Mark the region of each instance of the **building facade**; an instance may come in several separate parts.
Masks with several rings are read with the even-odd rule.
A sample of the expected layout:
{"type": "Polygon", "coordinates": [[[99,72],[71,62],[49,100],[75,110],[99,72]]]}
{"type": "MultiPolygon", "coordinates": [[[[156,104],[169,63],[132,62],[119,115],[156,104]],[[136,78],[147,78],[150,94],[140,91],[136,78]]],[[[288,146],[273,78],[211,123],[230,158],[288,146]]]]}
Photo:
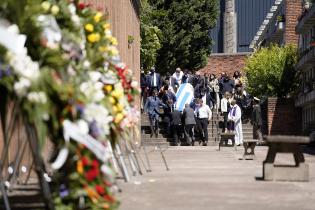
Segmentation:
{"type": "Polygon", "coordinates": [[[305,133],[308,134],[315,130],[315,4],[308,9],[303,11],[302,15],[300,17],[298,25],[296,27],[296,31],[299,35],[299,51],[300,55],[299,60],[296,66],[297,71],[299,71],[300,75],[300,91],[298,96],[296,100],[296,106],[301,107],[302,109],[302,126],[305,133]]]}
{"type": "Polygon", "coordinates": [[[281,45],[290,44],[298,45],[299,36],[295,32],[295,28],[298,23],[298,19],[301,14],[302,10],[302,5],[301,0],[276,0],[270,9],[262,23],[257,31],[255,36],[253,36],[251,43],[249,47],[254,50],[259,48],[263,46],[268,46],[273,43],[281,45]]]}
{"type": "Polygon", "coordinates": [[[209,32],[213,40],[213,44],[212,53],[208,60],[208,65],[200,70],[200,72],[207,73],[214,73],[217,75],[223,71],[231,75],[237,70],[242,71],[247,57],[253,50],[249,48],[252,39],[264,19],[266,14],[275,0],[220,0],[219,8],[220,12],[216,27],[209,32]]]}

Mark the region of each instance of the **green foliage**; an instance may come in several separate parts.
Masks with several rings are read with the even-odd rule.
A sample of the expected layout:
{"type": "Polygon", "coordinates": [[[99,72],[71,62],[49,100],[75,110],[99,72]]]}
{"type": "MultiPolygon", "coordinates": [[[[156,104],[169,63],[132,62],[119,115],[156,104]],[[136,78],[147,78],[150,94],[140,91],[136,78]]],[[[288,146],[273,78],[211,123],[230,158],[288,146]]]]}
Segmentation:
{"type": "Polygon", "coordinates": [[[152,14],[153,12],[152,8],[146,1],[142,1],[141,14],[140,21],[141,19],[141,66],[142,66],[146,69],[148,69],[155,64],[158,51],[161,47],[161,43],[162,33],[160,29],[156,26],[152,26],[152,14]]]}
{"type": "Polygon", "coordinates": [[[297,75],[294,66],[297,61],[297,51],[296,47],[292,45],[288,45],[284,47],[280,47],[275,45],[268,48],[263,48],[258,51],[248,58],[245,65],[245,70],[248,80],[248,91],[252,94],[256,96],[267,96],[288,97],[296,90],[297,86],[297,75]]]}
{"type": "MultiPolygon", "coordinates": [[[[163,1],[149,0],[151,10],[149,18],[145,19],[162,31],[161,47],[158,51],[156,65],[158,70],[162,73],[169,71],[173,71],[176,67],[180,67],[194,70],[202,67],[207,64],[208,57],[211,52],[212,41],[208,31],[215,26],[218,13],[218,0],[183,0],[163,1]]],[[[155,29],[151,29],[151,33],[147,34],[154,34],[155,29]]]]}

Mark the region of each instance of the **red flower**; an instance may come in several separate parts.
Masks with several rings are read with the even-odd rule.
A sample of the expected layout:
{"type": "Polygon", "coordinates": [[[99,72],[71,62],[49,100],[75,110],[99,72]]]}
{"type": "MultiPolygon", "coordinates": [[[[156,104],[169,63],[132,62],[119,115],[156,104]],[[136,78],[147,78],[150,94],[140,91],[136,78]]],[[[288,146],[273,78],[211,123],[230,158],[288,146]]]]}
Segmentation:
{"type": "Polygon", "coordinates": [[[95,190],[99,193],[97,194],[103,195],[105,192],[104,188],[102,188],[104,187],[100,185],[96,185],[95,188],[95,190]]]}
{"type": "Polygon", "coordinates": [[[99,175],[99,170],[94,168],[90,170],[85,173],[85,178],[86,176],[87,181],[91,182],[92,181],[99,175]]]}
{"type": "Polygon", "coordinates": [[[92,162],[92,166],[95,168],[98,168],[99,166],[99,162],[98,161],[94,159],[92,162]]]}
{"type": "Polygon", "coordinates": [[[81,159],[81,160],[83,164],[83,166],[88,166],[89,165],[89,161],[87,157],[83,156],[81,159]]]}
{"type": "Polygon", "coordinates": [[[85,9],[85,8],[90,6],[90,4],[83,3],[79,3],[77,6],[79,7],[77,8],[81,10],[85,9]]]}
{"type": "Polygon", "coordinates": [[[132,102],[133,100],[133,99],[132,95],[128,94],[128,102],[132,102]]]}
{"type": "Polygon", "coordinates": [[[102,197],[107,201],[112,202],[112,203],[115,202],[115,198],[110,195],[107,194],[102,197]]]}

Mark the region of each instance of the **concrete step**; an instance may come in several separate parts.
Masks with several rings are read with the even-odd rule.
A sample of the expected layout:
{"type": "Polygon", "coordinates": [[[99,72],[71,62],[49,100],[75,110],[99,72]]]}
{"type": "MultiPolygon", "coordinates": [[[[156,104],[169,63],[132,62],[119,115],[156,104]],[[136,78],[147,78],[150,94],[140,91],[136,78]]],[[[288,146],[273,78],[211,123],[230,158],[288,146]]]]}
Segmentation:
{"type": "MultiPolygon", "coordinates": [[[[11,209],[18,210],[32,210],[36,209],[37,210],[45,209],[45,205],[43,201],[41,192],[38,186],[38,185],[31,184],[29,185],[20,185],[12,186],[8,192],[7,193],[9,200],[11,209]]],[[[5,209],[3,201],[3,199],[0,199],[0,209],[5,209]]]]}

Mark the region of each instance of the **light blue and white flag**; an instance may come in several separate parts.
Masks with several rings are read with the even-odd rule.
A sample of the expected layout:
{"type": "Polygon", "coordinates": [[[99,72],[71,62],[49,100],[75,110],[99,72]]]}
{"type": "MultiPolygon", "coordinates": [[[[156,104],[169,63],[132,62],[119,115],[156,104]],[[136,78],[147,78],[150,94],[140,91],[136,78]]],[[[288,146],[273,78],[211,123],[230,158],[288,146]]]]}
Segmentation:
{"type": "Polygon", "coordinates": [[[187,103],[190,104],[194,97],[194,90],[193,86],[189,83],[185,83],[181,85],[180,86],[176,94],[176,99],[177,99],[176,103],[176,107],[175,108],[180,111],[181,111],[185,108],[185,104],[187,103]]]}

